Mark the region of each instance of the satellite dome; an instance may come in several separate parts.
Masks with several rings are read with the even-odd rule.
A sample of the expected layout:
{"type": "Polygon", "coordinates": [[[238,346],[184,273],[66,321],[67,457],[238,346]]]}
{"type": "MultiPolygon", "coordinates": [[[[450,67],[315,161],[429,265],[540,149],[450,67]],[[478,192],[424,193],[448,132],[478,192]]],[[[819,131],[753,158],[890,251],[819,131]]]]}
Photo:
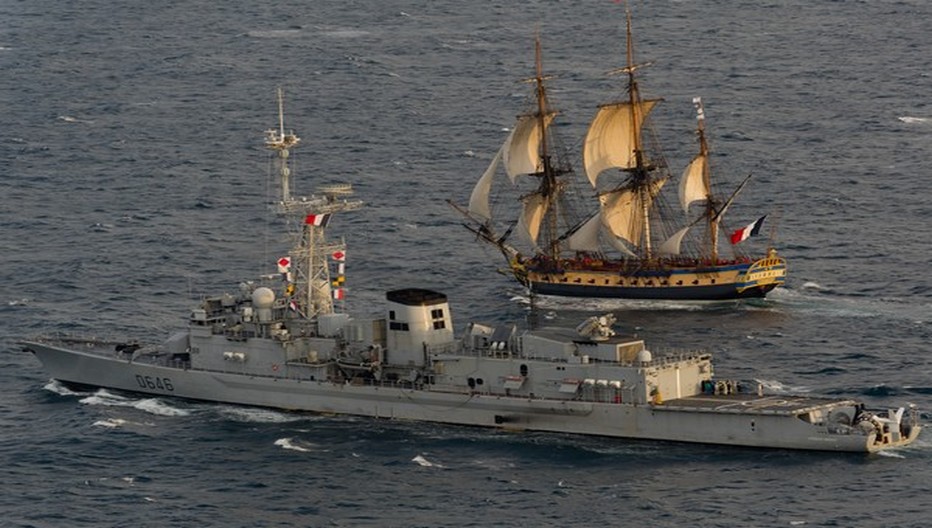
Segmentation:
{"type": "Polygon", "coordinates": [[[257,308],[271,308],[272,305],[275,299],[275,293],[270,288],[264,287],[259,287],[252,292],[252,303],[257,308]]]}
{"type": "Polygon", "coordinates": [[[640,350],[637,354],[637,361],[643,363],[648,363],[652,361],[652,355],[650,351],[645,348],[640,350]]]}

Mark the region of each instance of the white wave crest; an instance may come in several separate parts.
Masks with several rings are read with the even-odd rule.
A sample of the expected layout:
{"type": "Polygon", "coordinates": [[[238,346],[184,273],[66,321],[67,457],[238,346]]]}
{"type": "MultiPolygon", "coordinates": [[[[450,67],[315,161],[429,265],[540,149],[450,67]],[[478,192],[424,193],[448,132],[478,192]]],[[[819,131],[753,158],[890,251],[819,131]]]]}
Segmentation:
{"type": "MultiPolygon", "coordinates": [[[[739,301],[734,300],[718,301],[692,301],[658,300],[621,299],[605,298],[585,298],[541,295],[537,295],[534,302],[537,308],[553,310],[600,311],[648,310],[657,311],[703,311],[714,307],[736,305],[739,301]]],[[[525,295],[516,295],[511,298],[512,302],[523,305],[531,305],[530,298],[525,295]]]]}
{"type": "Polygon", "coordinates": [[[115,419],[100,420],[93,423],[92,426],[110,428],[112,429],[120,427],[126,424],[126,420],[120,419],[115,419]]]}
{"type": "Polygon", "coordinates": [[[903,459],[907,458],[902,453],[895,450],[891,450],[884,450],[877,452],[877,455],[892,458],[903,459]]]}
{"type": "Polygon", "coordinates": [[[69,123],[93,123],[92,120],[81,119],[71,116],[60,115],[58,118],[60,120],[69,123]]]}
{"type": "Polygon", "coordinates": [[[440,464],[432,462],[427,459],[421,455],[416,455],[411,461],[414,462],[423,467],[434,467],[443,468],[444,466],[440,464]]]}
{"type": "Polygon", "coordinates": [[[161,416],[186,416],[191,415],[189,411],[174,407],[157,398],[135,399],[118,395],[102,389],[91,395],[81,399],[80,403],[87,405],[97,405],[115,407],[122,407],[133,408],[151,414],[161,416]]]}
{"type": "Polygon", "coordinates": [[[300,446],[294,444],[292,438],[282,438],[275,440],[274,444],[283,448],[284,449],[293,450],[301,452],[308,452],[309,450],[300,446]]]}
{"type": "Polygon", "coordinates": [[[44,389],[62,396],[73,396],[83,394],[87,394],[74,391],[69,388],[57,380],[52,379],[43,387],[44,389]]]}
{"type": "Polygon", "coordinates": [[[133,407],[151,414],[162,416],[186,416],[191,415],[189,411],[171,406],[163,401],[155,398],[138,401],[133,407]]]}
{"type": "Polygon", "coordinates": [[[777,394],[791,394],[806,393],[812,391],[808,387],[800,386],[790,387],[777,380],[771,380],[755,379],[754,381],[762,385],[766,392],[777,394]]]}
{"type": "Polygon", "coordinates": [[[291,437],[284,437],[276,440],[273,444],[287,450],[291,450],[301,452],[305,452],[320,451],[319,446],[310,442],[305,441],[291,437]]]}
{"type": "Polygon", "coordinates": [[[100,389],[91,395],[81,399],[80,403],[88,405],[96,405],[111,406],[128,407],[135,403],[128,398],[110,392],[104,389],[100,389]]]}
{"type": "Polygon", "coordinates": [[[268,409],[241,407],[228,407],[220,409],[220,412],[224,417],[232,421],[251,423],[285,423],[303,420],[303,416],[268,409]]]}
{"type": "Polygon", "coordinates": [[[902,117],[898,117],[899,121],[910,124],[919,123],[923,123],[932,122],[932,118],[926,117],[900,116],[902,117]]]}

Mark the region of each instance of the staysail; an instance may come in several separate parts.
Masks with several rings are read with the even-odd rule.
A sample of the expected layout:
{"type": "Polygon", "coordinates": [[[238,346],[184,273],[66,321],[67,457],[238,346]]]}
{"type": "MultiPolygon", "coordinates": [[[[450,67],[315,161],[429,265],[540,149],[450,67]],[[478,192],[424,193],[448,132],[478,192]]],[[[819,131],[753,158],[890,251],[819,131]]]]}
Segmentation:
{"type": "Polygon", "coordinates": [[[567,248],[573,251],[600,251],[600,246],[599,236],[602,226],[602,218],[600,214],[595,214],[567,238],[567,248]]]}
{"type": "Polygon", "coordinates": [[[506,145],[503,145],[496,154],[492,161],[475,186],[470,197],[467,211],[486,222],[491,221],[491,210],[489,200],[492,185],[494,176],[501,161],[503,152],[506,145]]]}
{"type": "Polygon", "coordinates": [[[657,248],[656,252],[661,255],[672,256],[680,255],[681,251],[681,244],[683,239],[691,227],[687,226],[679,230],[675,234],[665,241],[657,248]]]}

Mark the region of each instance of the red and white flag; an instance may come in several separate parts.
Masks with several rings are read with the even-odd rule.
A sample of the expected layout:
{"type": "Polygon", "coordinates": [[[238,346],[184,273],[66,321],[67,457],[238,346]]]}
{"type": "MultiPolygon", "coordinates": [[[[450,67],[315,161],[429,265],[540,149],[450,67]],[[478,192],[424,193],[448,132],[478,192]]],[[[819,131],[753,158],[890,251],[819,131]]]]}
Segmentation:
{"type": "Polygon", "coordinates": [[[767,215],[765,215],[743,228],[737,230],[731,234],[730,240],[733,245],[743,241],[750,237],[758,234],[767,215]]]}
{"type": "Polygon", "coordinates": [[[345,251],[340,250],[334,251],[331,256],[334,261],[341,262],[345,261],[345,257],[346,257],[345,251]]]}
{"type": "Polygon", "coordinates": [[[340,288],[333,290],[333,298],[336,300],[344,300],[345,296],[344,289],[340,288]]]}
{"type": "Polygon", "coordinates": [[[305,224],[320,227],[325,227],[328,225],[331,215],[329,214],[308,214],[305,220],[305,224]]]}
{"type": "Polygon", "coordinates": [[[278,260],[277,264],[279,273],[287,273],[290,271],[291,261],[290,257],[283,257],[278,260]]]}

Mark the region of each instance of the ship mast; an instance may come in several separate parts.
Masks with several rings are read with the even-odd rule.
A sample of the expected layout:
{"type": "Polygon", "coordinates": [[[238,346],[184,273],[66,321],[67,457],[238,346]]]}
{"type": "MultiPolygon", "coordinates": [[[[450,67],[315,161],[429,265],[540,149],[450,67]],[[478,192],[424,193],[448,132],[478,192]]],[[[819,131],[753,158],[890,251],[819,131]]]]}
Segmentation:
{"type": "Polygon", "coordinates": [[[692,100],[697,112],[697,133],[699,145],[699,152],[689,164],[680,183],[680,197],[684,210],[688,210],[688,205],[694,201],[701,200],[705,202],[704,214],[700,217],[706,221],[709,239],[708,247],[711,263],[718,263],[718,234],[723,216],[728,208],[750,179],[750,175],[744,179],[728,199],[722,202],[713,194],[711,183],[711,172],[709,148],[705,131],[705,114],[700,96],[692,100]]]}
{"type": "Polygon", "coordinates": [[[547,252],[549,257],[554,260],[559,259],[559,249],[556,235],[557,231],[557,214],[556,208],[559,188],[549,149],[548,128],[547,117],[553,113],[549,106],[544,81],[552,77],[543,75],[542,60],[542,49],[539,33],[535,39],[535,60],[536,76],[525,81],[535,83],[535,91],[537,106],[537,126],[541,136],[540,143],[541,179],[538,191],[544,201],[547,213],[547,252]]]}
{"type": "Polygon", "coordinates": [[[281,195],[281,199],[282,203],[287,203],[291,201],[291,190],[290,179],[291,169],[289,161],[290,149],[295,146],[300,142],[300,138],[292,132],[286,134],[284,128],[283,95],[283,90],[278,87],[277,94],[279,121],[279,130],[270,129],[266,133],[266,147],[271,150],[277,153],[280,179],[281,195]]]}
{"type": "MultiPolygon", "coordinates": [[[[640,131],[636,130],[632,137],[635,160],[635,165],[631,170],[632,180],[640,199],[643,230],[644,252],[647,259],[652,258],[651,233],[649,211],[652,198],[650,191],[649,167],[645,162],[640,131]]],[[[635,73],[639,68],[648,64],[638,65],[634,63],[634,58],[631,11],[626,5],[626,66],[620,70],[628,75],[628,89],[631,118],[630,122],[636,127],[642,122],[643,116],[639,115],[641,111],[641,98],[635,73]]]]}
{"type": "Polygon", "coordinates": [[[285,133],[283,111],[283,90],[278,88],[279,129],[266,131],[266,147],[277,154],[281,191],[281,199],[276,210],[291,222],[300,223],[300,231],[290,252],[291,268],[287,274],[289,283],[286,291],[296,312],[307,319],[314,319],[320,315],[333,313],[334,289],[332,291],[328,258],[336,253],[345,251],[345,241],[331,242],[326,239],[326,229],[333,213],[357,209],[363,205],[361,201],[345,199],[354,192],[349,184],[330,185],[319,189],[321,196],[314,195],[297,199],[292,196],[290,177],[293,163],[290,159],[290,150],[301,141],[293,132],[285,133]]]}
{"type": "Polygon", "coordinates": [[[714,264],[718,262],[718,232],[720,216],[716,208],[715,198],[712,194],[711,179],[711,171],[708,145],[705,133],[705,116],[701,98],[695,97],[693,100],[697,115],[697,131],[699,146],[699,156],[703,157],[702,170],[702,182],[707,194],[706,197],[706,210],[705,215],[707,220],[710,240],[711,256],[711,262],[714,264]]]}

